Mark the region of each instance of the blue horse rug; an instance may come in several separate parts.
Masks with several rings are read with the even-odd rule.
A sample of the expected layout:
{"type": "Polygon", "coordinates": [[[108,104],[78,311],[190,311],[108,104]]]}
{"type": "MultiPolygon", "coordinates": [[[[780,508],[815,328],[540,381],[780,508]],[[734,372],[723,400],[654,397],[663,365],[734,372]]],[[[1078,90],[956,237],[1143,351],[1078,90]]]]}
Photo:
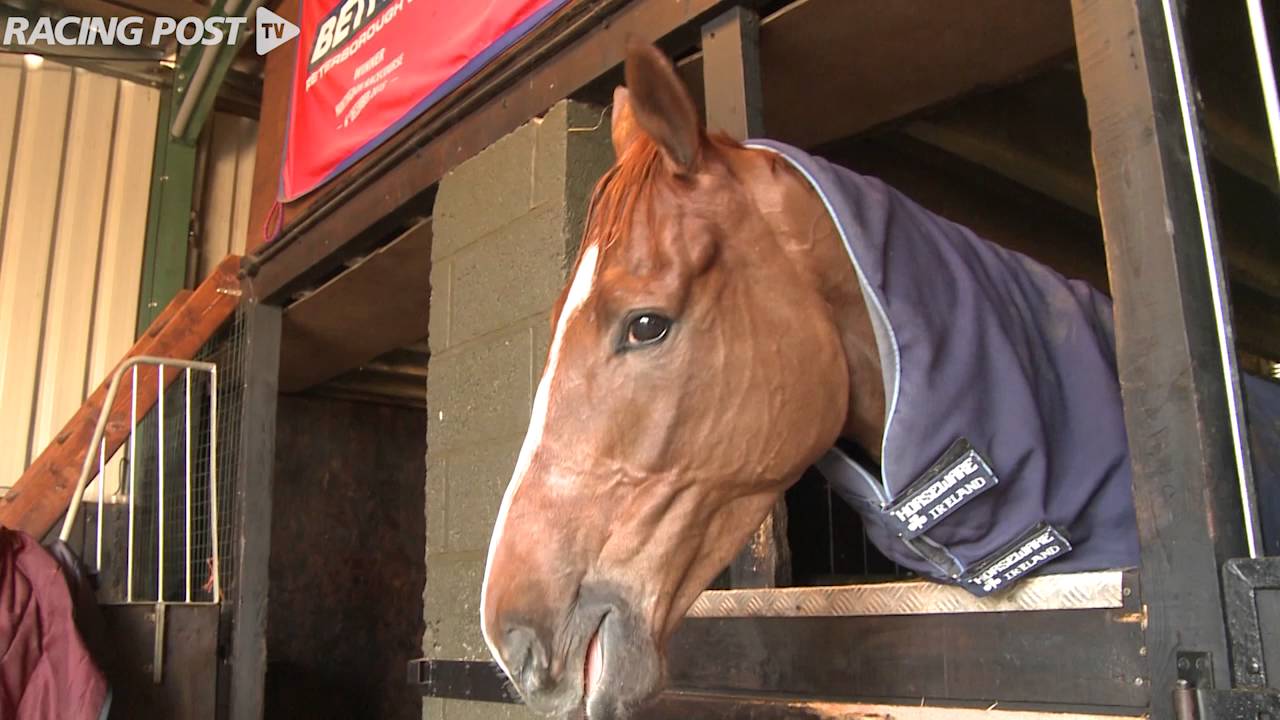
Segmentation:
{"type": "Polygon", "coordinates": [[[805,177],[821,197],[845,243],[869,309],[881,361],[887,409],[879,469],[857,461],[837,447],[817,464],[835,491],[862,515],[869,539],[891,560],[921,575],[960,585],[978,596],[1000,591],[1033,573],[1078,571],[1137,566],[1139,557],[1127,443],[1116,367],[1110,299],[1080,281],[1070,280],[1031,259],[980,238],[967,229],[930,212],[887,185],[774,141],[752,141],[747,145],[777,152],[805,177]]]}

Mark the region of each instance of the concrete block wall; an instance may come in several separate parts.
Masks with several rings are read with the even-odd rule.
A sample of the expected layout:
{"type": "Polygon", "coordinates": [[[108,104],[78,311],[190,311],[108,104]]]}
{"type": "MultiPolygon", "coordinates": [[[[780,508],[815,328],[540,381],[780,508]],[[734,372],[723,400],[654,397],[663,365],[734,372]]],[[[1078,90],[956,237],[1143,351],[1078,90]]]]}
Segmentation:
{"type": "MultiPolygon", "coordinates": [[[[434,659],[487,660],[489,656],[479,630],[479,596],[489,536],[528,423],[533,396],[549,343],[549,313],[576,256],[584,215],[594,184],[613,160],[607,120],[599,107],[566,100],[456,168],[441,181],[434,210],[430,318],[426,503],[427,526],[424,654],[434,659]]],[[[452,720],[529,717],[520,707],[427,698],[423,718],[452,720]]]]}

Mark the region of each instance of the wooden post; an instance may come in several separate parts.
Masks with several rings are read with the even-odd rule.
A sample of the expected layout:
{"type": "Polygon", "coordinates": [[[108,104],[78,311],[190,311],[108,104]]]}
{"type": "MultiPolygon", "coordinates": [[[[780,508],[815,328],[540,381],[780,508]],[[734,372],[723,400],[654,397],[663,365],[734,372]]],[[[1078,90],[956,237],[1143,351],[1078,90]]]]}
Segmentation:
{"type": "MultiPolygon", "coordinates": [[[[762,136],[763,131],[762,98],[759,55],[759,17],[755,9],[736,5],[709,21],[702,29],[704,84],[708,130],[722,131],[739,140],[762,136]]],[[[785,501],[781,499],[729,569],[730,583],[733,588],[759,588],[790,584],[790,559],[786,527],[787,515],[785,501]]]]}
{"type": "Polygon", "coordinates": [[[739,140],[763,136],[763,106],[759,51],[759,15],[752,9],[736,5],[710,21],[702,29],[704,88],[708,130],[722,131],[739,140]]]}
{"type": "MultiPolygon", "coordinates": [[[[1142,0],[1072,0],[1083,87],[1087,101],[1100,208],[1115,307],[1118,368],[1132,459],[1133,481],[1141,545],[1141,588],[1150,675],[1134,681],[1151,684],[1151,717],[1173,717],[1172,692],[1178,677],[1178,653],[1185,651],[1210,653],[1216,687],[1228,689],[1230,664],[1219,576],[1221,563],[1246,553],[1243,508],[1232,442],[1224,357],[1219,332],[1230,338],[1230,314],[1221,329],[1215,317],[1212,280],[1219,271],[1208,259],[1217,249],[1204,235],[1213,235],[1212,198],[1192,180],[1197,158],[1188,149],[1196,146],[1194,108],[1181,103],[1174,63],[1181,50],[1170,42],[1170,24],[1161,3],[1142,0]]],[[[1195,84],[1184,74],[1188,97],[1194,97],[1195,84]]]]}
{"type": "Polygon", "coordinates": [[[229,612],[233,613],[230,650],[222,665],[221,677],[229,675],[229,720],[260,720],[263,716],[267,654],[266,631],[269,589],[269,572],[275,443],[275,431],[282,311],[277,307],[246,301],[243,312],[244,354],[238,462],[229,471],[235,473],[239,519],[231,539],[237,571],[236,582],[230,589],[229,612]]]}

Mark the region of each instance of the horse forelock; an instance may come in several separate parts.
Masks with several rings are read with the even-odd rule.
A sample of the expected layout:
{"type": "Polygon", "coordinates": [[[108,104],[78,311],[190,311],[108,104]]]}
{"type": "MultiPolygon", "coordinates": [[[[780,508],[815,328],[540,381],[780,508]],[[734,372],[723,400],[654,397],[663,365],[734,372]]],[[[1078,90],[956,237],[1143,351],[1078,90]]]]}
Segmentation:
{"type": "MultiPolygon", "coordinates": [[[[670,169],[658,144],[647,135],[641,134],[628,147],[596,185],[589,203],[583,245],[598,243],[602,255],[626,236],[640,207],[645,204],[652,210],[652,200],[655,189],[675,182],[677,177],[670,169]]],[[[704,137],[703,147],[704,155],[717,150],[742,149],[742,145],[721,132],[704,137]]]]}

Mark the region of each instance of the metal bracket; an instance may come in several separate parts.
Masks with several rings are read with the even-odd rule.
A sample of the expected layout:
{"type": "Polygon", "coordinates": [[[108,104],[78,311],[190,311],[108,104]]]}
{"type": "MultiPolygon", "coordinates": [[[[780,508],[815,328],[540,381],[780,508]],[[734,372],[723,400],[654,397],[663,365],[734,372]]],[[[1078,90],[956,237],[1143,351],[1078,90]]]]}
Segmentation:
{"type": "Polygon", "coordinates": [[[1180,651],[1176,654],[1177,676],[1179,686],[1197,690],[1212,689],[1214,685],[1213,665],[1211,652],[1180,651]]]}
{"type": "Polygon", "coordinates": [[[1249,687],[1265,687],[1269,684],[1262,645],[1263,629],[1260,622],[1256,600],[1258,590],[1280,590],[1280,557],[1257,558],[1239,558],[1228,560],[1222,568],[1222,581],[1228,634],[1232,657],[1232,674],[1235,685],[1249,687]]]}
{"type": "Polygon", "coordinates": [[[419,687],[424,696],[499,703],[518,704],[522,702],[503,672],[496,664],[491,662],[436,660],[421,658],[409,661],[407,667],[408,683],[419,687]]]}
{"type": "Polygon", "coordinates": [[[154,633],[152,670],[152,680],[154,684],[159,685],[163,683],[164,661],[164,652],[166,628],[166,602],[157,602],[153,611],[154,633]]]}
{"type": "Polygon", "coordinates": [[[1206,652],[1180,651],[1176,654],[1177,685],[1173,692],[1175,717],[1179,720],[1280,720],[1280,692],[1266,687],[1267,677],[1262,645],[1263,635],[1256,602],[1257,590],[1280,589],[1280,558],[1237,558],[1225,562],[1222,571],[1226,618],[1232,657],[1232,673],[1235,689],[1214,689],[1212,655],[1206,652]]]}
{"type": "Polygon", "coordinates": [[[1176,720],[1280,720],[1280,693],[1268,690],[1221,690],[1188,688],[1179,680],[1179,686],[1174,692],[1174,704],[1176,720]]]}

